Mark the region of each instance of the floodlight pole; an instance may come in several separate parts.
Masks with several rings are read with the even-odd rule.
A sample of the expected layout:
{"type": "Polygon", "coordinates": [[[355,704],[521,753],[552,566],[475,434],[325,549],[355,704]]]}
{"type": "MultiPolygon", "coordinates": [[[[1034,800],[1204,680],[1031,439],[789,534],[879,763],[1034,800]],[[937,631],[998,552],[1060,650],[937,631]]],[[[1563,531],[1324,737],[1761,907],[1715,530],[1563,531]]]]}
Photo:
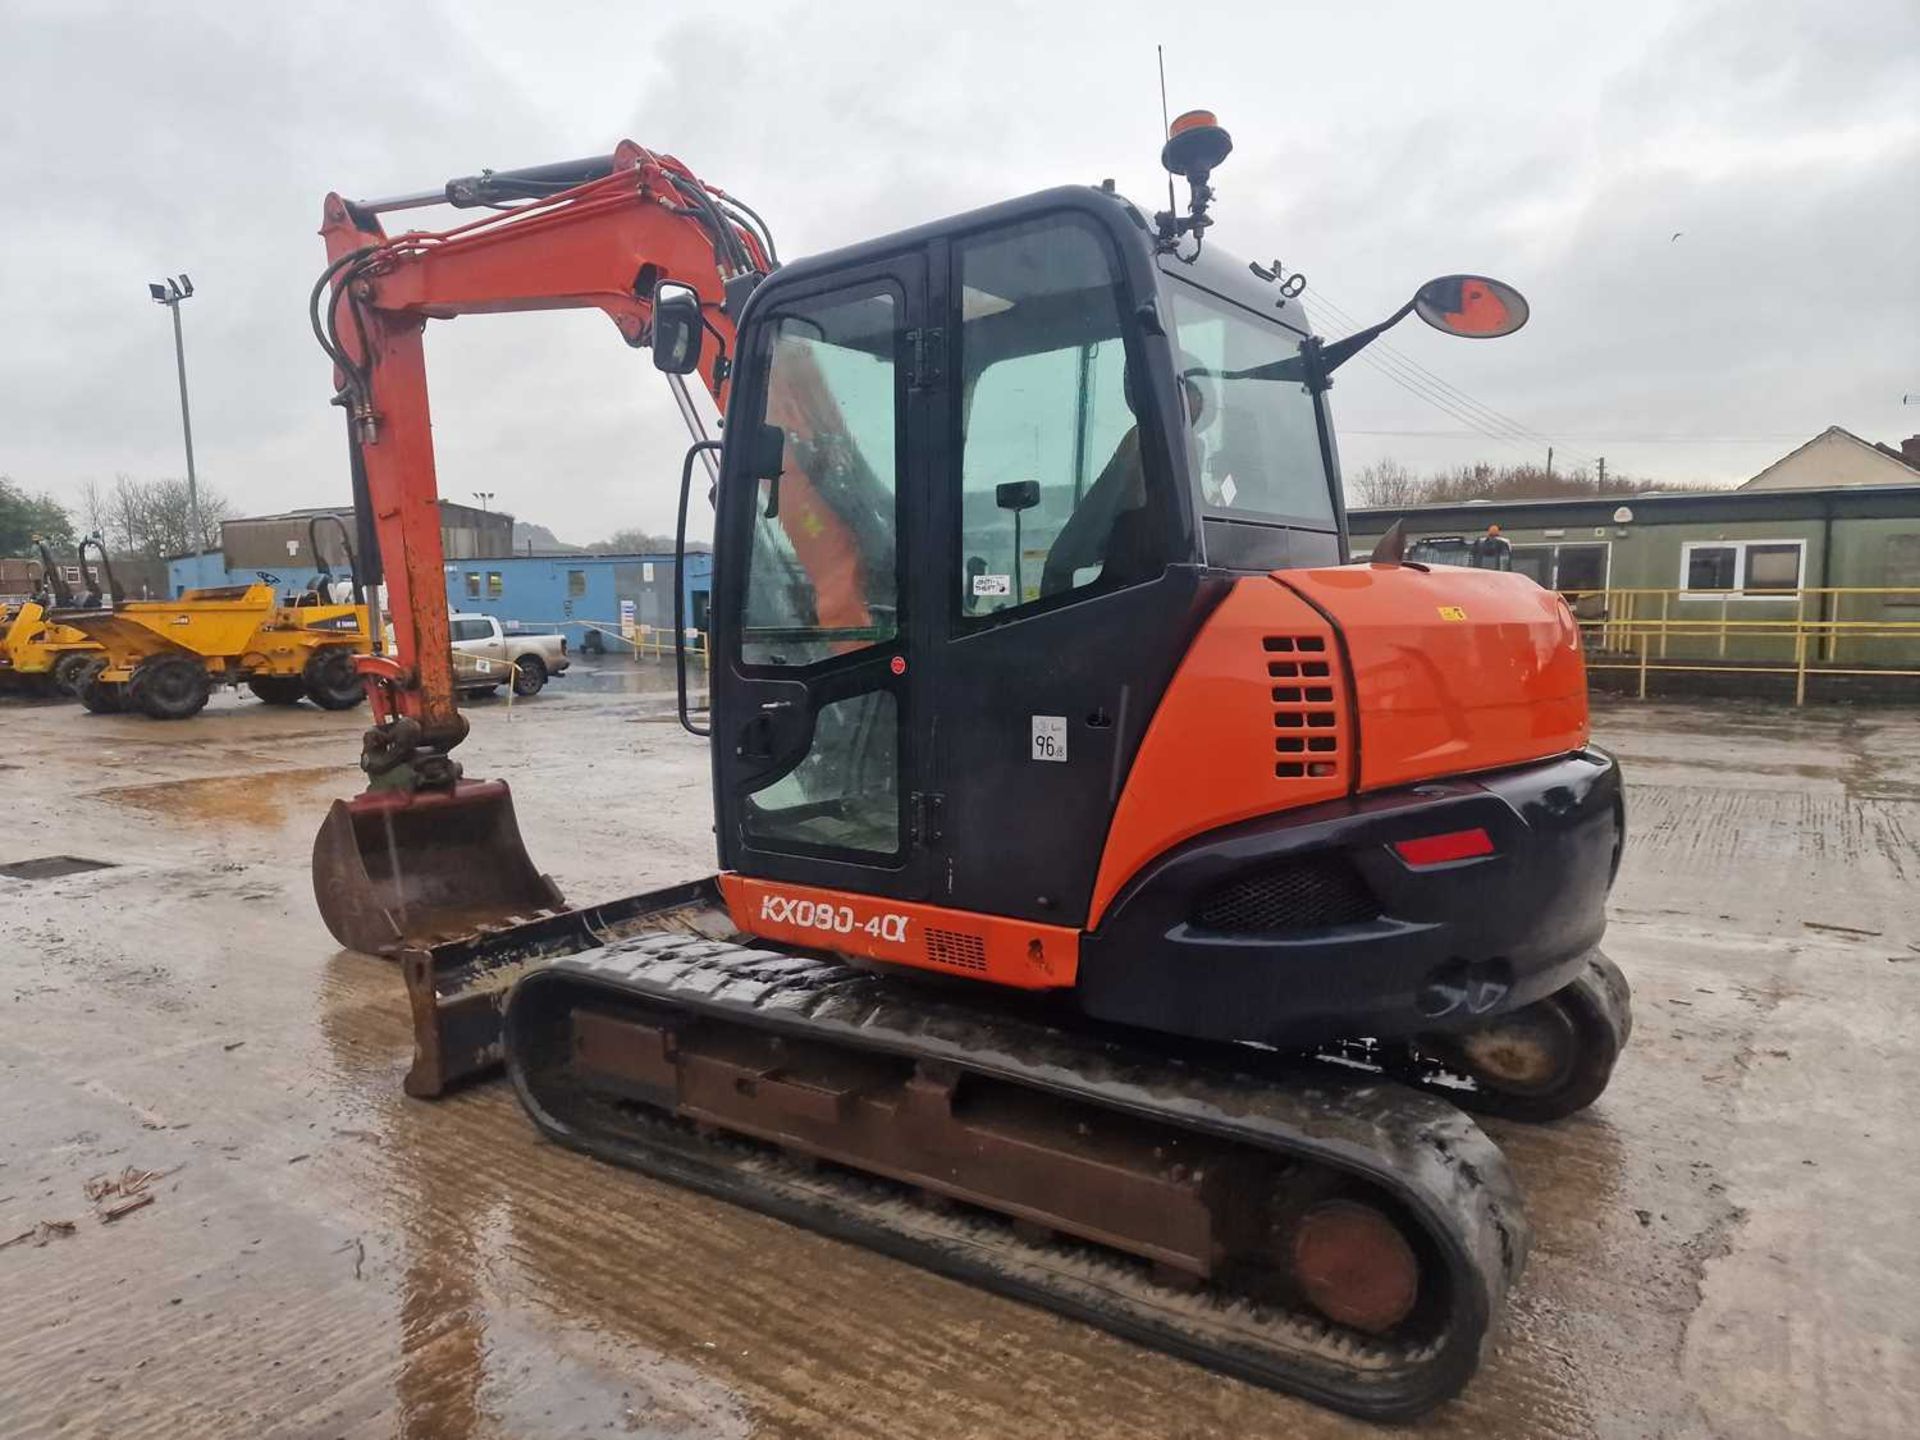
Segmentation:
{"type": "Polygon", "coordinates": [[[197,478],[194,460],[180,303],[192,293],[191,286],[183,290],[177,282],[168,280],[162,294],[159,287],[153,287],[155,299],[171,311],[176,351],[177,370],[187,470],[187,478],[195,578],[197,583],[200,569],[199,559],[204,547],[205,539],[197,497],[197,478]]]}

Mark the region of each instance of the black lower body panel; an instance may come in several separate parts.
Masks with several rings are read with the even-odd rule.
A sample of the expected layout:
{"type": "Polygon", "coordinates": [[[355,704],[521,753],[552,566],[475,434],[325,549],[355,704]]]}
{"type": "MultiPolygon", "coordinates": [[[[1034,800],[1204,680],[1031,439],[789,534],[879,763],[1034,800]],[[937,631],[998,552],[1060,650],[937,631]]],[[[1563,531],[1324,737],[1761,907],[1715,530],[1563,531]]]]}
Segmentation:
{"type": "Polygon", "coordinates": [[[1170,851],[1130,882],[1082,944],[1076,998],[1096,1018],[1192,1037],[1310,1047],[1359,1036],[1396,1037],[1470,1028],[1559,992],[1579,977],[1605,929],[1604,905],[1623,843],[1624,817],[1618,768],[1606,753],[1591,749],[1543,763],[1331,802],[1211,832],[1170,851]],[[1489,853],[1424,864],[1406,860],[1395,845],[1477,831],[1489,853]]]}

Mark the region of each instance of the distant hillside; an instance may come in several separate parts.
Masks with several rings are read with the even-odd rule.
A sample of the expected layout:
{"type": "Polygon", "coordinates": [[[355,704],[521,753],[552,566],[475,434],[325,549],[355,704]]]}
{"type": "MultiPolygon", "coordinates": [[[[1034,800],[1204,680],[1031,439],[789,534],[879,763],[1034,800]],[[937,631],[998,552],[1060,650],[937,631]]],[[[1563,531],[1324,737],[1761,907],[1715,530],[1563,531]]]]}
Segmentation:
{"type": "Polygon", "coordinates": [[[524,555],[530,551],[537,553],[562,553],[584,551],[584,547],[563,542],[549,529],[543,525],[516,519],[513,526],[513,552],[524,555]]]}
{"type": "MultiPolygon", "coordinates": [[[[561,541],[548,527],[515,519],[513,533],[513,547],[516,554],[590,553],[619,555],[632,554],[671,554],[675,538],[671,534],[657,535],[638,529],[620,530],[607,539],[583,546],[561,541]]],[[[690,540],[686,546],[689,553],[711,553],[712,545],[705,540],[690,540]]]]}

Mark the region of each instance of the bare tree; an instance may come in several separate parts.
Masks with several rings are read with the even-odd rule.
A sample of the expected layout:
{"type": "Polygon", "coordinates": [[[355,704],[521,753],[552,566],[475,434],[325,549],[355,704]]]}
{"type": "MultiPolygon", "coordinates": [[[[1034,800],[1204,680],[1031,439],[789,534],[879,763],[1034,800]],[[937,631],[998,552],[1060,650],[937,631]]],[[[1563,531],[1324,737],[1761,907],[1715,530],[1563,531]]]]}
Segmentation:
{"type": "Polygon", "coordinates": [[[83,490],[82,504],[90,526],[102,534],[110,553],[162,559],[219,547],[219,523],[232,512],[228,502],[216,492],[200,486],[198,498],[202,532],[195,536],[188,487],[183,479],[140,480],[123,474],[118,476],[111,492],[103,493],[91,481],[83,490]]]}
{"type": "MultiPolygon", "coordinates": [[[[1583,467],[1550,473],[1541,466],[1529,464],[1498,466],[1484,460],[1421,476],[1396,460],[1389,459],[1367,466],[1352,486],[1362,505],[1384,509],[1407,508],[1420,505],[1457,504],[1473,500],[1512,501],[1590,496],[1600,492],[1593,474],[1583,467]]],[[[1604,494],[1630,495],[1663,488],[1663,483],[1610,473],[1604,494]]]]}
{"type": "Polygon", "coordinates": [[[1420,503],[1425,499],[1424,482],[1408,467],[1396,460],[1390,458],[1367,465],[1361,472],[1354,487],[1361,503],[1366,506],[1380,508],[1404,507],[1420,503]]]}
{"type": "Polygon", "coordinates": [[[98,480],[91,478],[82,483],[79,510],[80,523],[85,534],[105,534],[110,508],[109,497],[98,480]]]}

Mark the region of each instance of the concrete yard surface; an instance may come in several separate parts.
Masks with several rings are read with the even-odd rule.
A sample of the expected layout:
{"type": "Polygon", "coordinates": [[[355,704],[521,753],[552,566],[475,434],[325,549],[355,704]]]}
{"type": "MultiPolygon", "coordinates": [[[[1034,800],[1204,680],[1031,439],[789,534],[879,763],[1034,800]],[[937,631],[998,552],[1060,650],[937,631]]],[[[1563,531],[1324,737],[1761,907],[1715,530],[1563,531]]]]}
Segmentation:
{"type": "MultiPolygon", "coordinates": [[[[362,1436],[1172,1437],[1349,1436],[1379,1432],[1037,1311],[543,1144],[499,1082],[427,1104],[400,1095],[410,1043],[401,980],[390,964],[336,949],[313,911],[307,850],[328,799],[354,792],[361,712],[333,715],[224,697],[184,724],[87,715],[73,705],[0,700],[1,865],[65,855],[106,867],[0,882],[0,1236],[0,1432],[9,1437],[362,1436]]],[[[1636,1029],[1613,1086],[1590,1113],[1551,1128],[1489,1123],[1525,1187],[1537,1241],[1497,1351],[1468,1391],[1411,1432],[1460,1437],[1902,1437],[1920,1434],[1920,721],[1912,712],[1624,704],[1603,706],[1595,730],[1627,768],[1630,838],[1606,946],[1635,984],[1636,1029]]],[[[476,705],[467,772],[511,779],[530,852],[577,904],[700,875],[712,866],[707,758],[656,685],[582,671],[529,703],[476,705]]]]}

